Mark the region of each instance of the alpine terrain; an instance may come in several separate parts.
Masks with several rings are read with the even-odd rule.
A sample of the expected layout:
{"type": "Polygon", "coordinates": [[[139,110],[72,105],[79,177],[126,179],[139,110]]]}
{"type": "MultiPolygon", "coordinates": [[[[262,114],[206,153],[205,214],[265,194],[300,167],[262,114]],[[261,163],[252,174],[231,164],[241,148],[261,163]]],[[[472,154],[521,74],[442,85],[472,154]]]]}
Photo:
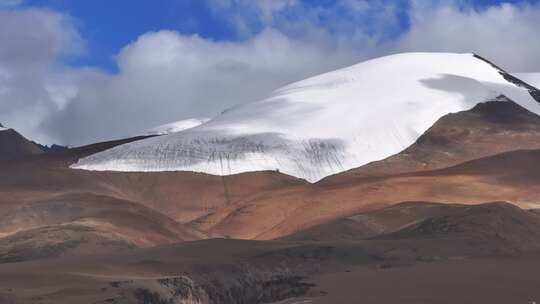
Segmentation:
{"type": "Polygon", "coordinates": [[[403,150],[413,143],[437,120],[447,114],[470,109],[479,103],[504,95],[532,113],[540,113],[540,93],[535,88],[512,76],[480,57],[470,54],[410,53],[380,58],[298,82],[277,90],[273,95],[264,100],[233,108],[197,127],[181,132],[128,144],[80,160],[72,167],[78,169],[124,171],[192,171],[218,175],[226,175],[253,171],[274,170],[313,182],[334,174],[386,158],[403,150]]]}
{"type": "Polygon", "coordinates": [[[19,304],[200,304],[450,303],[537,303],[540,299],[538,268],[540,264],[540,82],[539,73],[511,73],[477,54],[405,53],[375,59],[284,86],[263,100],[232,107],[211,119],[187,119],[145,130],[132,137],[75,147],[45,146],[29,141],[15,130],[0,126],[0,303],[19,304]]]}

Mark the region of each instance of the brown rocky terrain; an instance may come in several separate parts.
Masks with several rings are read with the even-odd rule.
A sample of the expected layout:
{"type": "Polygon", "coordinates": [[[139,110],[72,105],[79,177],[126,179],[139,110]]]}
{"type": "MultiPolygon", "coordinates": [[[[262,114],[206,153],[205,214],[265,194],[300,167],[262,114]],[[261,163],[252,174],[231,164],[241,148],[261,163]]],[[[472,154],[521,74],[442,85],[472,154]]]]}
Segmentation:
{"type": "MultiPolygon", "coordinates": [[[[429,250],[449,250],[457,255],[462,254],[463,256],[481,254],[484,250],[486,255],[496,253],[535,252],[540,250],[540,217],[537,212],[522,209],[511,204],[503,202],[495,202],[476,205],[448,204],[442,204],[426,202],[406,202],[379,210],[363,213],[346,218],[337,220],[307,229],[286,237],[282,240],[297,241],[328,242],[341,241],[356,241],[367,240],[375,242],[379,240],[393,240],[422,242],[428,240],[441,247],[437,249],[432,248],[429,250]],[[437,242],[444,238],[444,245],[437,242]],[[449,245],[458,246],[452,249],[449,245]]],[[[445,252],[443,256],[449,253],[445,252]]]]}
{"type": "MultiPolygon", "coordinates": [[[[99,172],[69,169],[78,158],[124,143],[145,138],[138,137],[54,152],[21,153],[0,163],[0,303],[267,303],[303,296],[315,303],[334,303],[327,299],[339,299],[335,292],[354,292],[354,285],[343,283],[343,288],[332,285],[333,281],[364,277],[366,271],[377,278],[387,277],[380,269],[396,269],[403,276],[424,275],[460,260],[457,268],[472,272],[479,258],[479,271],[494,257],[509,257],[508,267],[528,259],[537,264],[540,234],[540,214],[527,210],[539,208],[540,178],[540,118],[501,97],[467,111],[451,114],[442,118],[411,146],[397,155],[323,180],[314,184],[276,172],[254,172],[222,177],[190,172],[155,172],[151,173],[99,172]],[[217,236],[244,240],[210,239],[217,236]]],[[[532,272],[526,272],[527,284],[539,283],[532,272]]],[[[10,137],[0,147],[18,141],[10,137]]],[[[509,299],[522,301],[515,291],[509,299]]],[[[455,282],[456,276],[439,282],[455,282]]],[[[480,293],[472,298],[481,303],[480,293]]],[[[459,299],[448,293],[448,299],[459,299]]]]}
{"type": "Polygon", "coordinates": [[[5,160],[10,160],[21,159],[33,155],[41,154],[45,152],[43,147],[27,139],[13,129],[4,129],[0,123],[0,161],[5,160]]]}
{"type": "MultiPolygon", "coordinates": [[[[434,294],[419,286],[413,287],[404,282],[395,288],[401,292],[380,294],[381,290],[390,287],[382,280],[396,272],[398,277],[418,277],[425,281],[428,274],[437,274],[428,285],[463,282],[470,303],[481,302],[483,298],[493,299],[481,289],[475,291],[471,286],[500,286],[493,280],[508,272],[511,278],[520,278],[520,284],[509,284],[503,289],[495,292],[503,295],[502,299],[494,299],[494,303],[529,301],[537,298],[533,286],[540,282],[534,270],[523,265],[538,265],[540,244],[540,215],[503,203],[491,203],[471,206],[457,205],[446,206],[432,203],[405,203],[379,211],[356,215],[353,220],[366,223],[376,222],[394,232],[345,239],[332,237],[313,240],[312,235],[296,236],[296,240],[250,241],[218,239],[191,242],[96,256],[73,256],[60,259],[38,260],[0,265],[0,299],[9,303],[268,303],[292,298],[318,303],[346,303],[366,297],[373,297],[369,301],[376,303],[377,294],[386,301],[402,300],[409,303],[424,297],[438,303],[450,303],[464,295],[450,285],[447,291],[434,294]],[[407,291],[414,291],[416,298],[407,299],[407,291]],[[500,263],[498,267],[492,267],[494,258],[500,263]],[[346,299],[346,302],[331,302],[336,299],[346,299]],[[486,282],[475,282],[482,277],[486,282]],[[352,281],[346,278],[364,278],[352,281]],[[405,222],[411,223],[398,229],[405,222]],[[372,290],[365,290],[368,285],[372,290]]],[[[343,225],[330,225],[336,236],[341,234],[343,225]]]]}
{"type": "Polygon", "coordinates": [[[290,234],[333,219],[344,217],[394,204],[400,201],[430,201],[448,203],[458,202],[468,204],[475,204],[487,201],[505,200],[524,208],[538,208],[537,194],[539,190],[538,181],[540,177],[535,169],[540,162],[540,150],[509,152],[468,162],[454,167],[431,171],[410,173],[378,178],[365,179],[358,183],[327,186],[318,184],[301,187],[283,189],[269,193],[263,192],[228,206],[209,216],[207,220],[219,223],[206,230],[198,223],[197,228],[214,233],[218,231],[222,234],[245,238],[270,239],[290,234]]]}
{"type": "Polygon", "coordinates": [[[403,152],[382,161],[373,163],[351,171],[329,177],[315,184],[290,187],[269,193],[263,192],[236,202],[195,222],[197,229],[236,237],[265,239],[279,237],[332,219],[348,216],[357,212],[393,204],[399,201],[424,201],[474,203],[489,201],[505,200],[526,208],[533,208],[538,201],[536,194],[537,188],[534,183],[539,177],[530,169],[538,167],[537,151],[515,151],[538,148],[540,144],[540,118],[502,97],[498,101],[488,102],[468,111],[450,114],[442,118],[414,144],[403,152]],[[472,161],[463,167],[459,165],[468,161],[472,161]],[[256,218],[257,222],[252,224],[251,218],[256,218]]]}
{"type": "Polygon", "coordinates": [[[110,252],[139,247],[147,247],[184,241],[206,238],[204,234],[187,227],[156,211],[135,203],[104,196],[81,194],[68,194],[48,199],[44,201],[38,201],[5,210],[1,213],[0,233],[6,237],[0,239],[0,261],[15,261],[75,254],[92,254],[110,252]]]}

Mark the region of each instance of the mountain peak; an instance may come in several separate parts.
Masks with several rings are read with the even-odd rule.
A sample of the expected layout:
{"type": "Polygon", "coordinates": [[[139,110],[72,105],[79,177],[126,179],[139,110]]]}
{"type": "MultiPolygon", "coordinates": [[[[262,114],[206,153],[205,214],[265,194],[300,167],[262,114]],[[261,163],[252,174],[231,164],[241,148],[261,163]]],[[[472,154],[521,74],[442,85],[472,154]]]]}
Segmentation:
{"type": "Polygon", "coordinates": [[[0,125],[0,146],[0,160],[11,160],[24,158],[33,155],[40,154],[44,153],[44,149],[39,145],[31,141],[30,141],[13,129],[6,128],[0,125]]]}
{"type": "Polygon", "coordinates": [[[540,103],[540,91],[539,89],[520,79],[512,75],[490,61],[474,53],[474,57],[486,62],[487,63],[491,65],[498,70],[501,75],[508,81],[520,87],[522,87],[528,90],[531,97],[540,103]]]}
{"type": "Polygon", "coordinates": [[[267,99],[232,108],[202,125],[180,132],[127,144],[81,159],[73,168],[93,170],[132,171],[192,171],[218,175],[225,175],[251,171],[275,170],[313,182],[328,176],[386,158],[403,150],[412,144],[441,117],[448,114],[471,109],[477,104],[503,95],[535,114],[540,113],[540,105],[534,98],[534,88],[513,78],[493,64],[472,54],[434,53],[403,53],[374,59],[294,83],[277,90],[267,99]]]}

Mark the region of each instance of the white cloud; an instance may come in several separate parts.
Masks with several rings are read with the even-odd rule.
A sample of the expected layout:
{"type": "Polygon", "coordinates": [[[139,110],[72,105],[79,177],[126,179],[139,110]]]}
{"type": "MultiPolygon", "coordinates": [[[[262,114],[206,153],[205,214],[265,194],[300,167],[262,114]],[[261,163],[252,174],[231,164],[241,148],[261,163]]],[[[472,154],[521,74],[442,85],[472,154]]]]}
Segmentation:
{"type": "Polygon", "coordinates": [[[42,9],[28,9],[24,10],[0,10],[0,64],[5,65],[21,65],[25,66],[34,65],[47,65],[52,63],[61,56],[81,53],[84,49],[84,44],[70,17],[50,10],[42,9]]]}
{"type": "MultiPolygon", "coordinates": [[[[48,82],[64,73],[65,68],[59,60],[63,57],[81,53],[84,49],[84,44],[72,22],[70,17],[46,9],[27,9],[25,10],[0,10],[0,121],[4,124],[16,128],[21,132],[37,139],[47,141],[51,139],[48,135],[39,130],[39,125],[56,107],[57,102],[48,94],[46,87],[48,82]]],[[[60,94],[57,89],[55,95],[60,94]]]]}
{"type": "Polygon", "coordinates": [[[118,56],[119,71],[117,75],[94,74],[82,81],[76,95],[63,110],[50,117],[44,125],[49,131],[70,144],[80,144],[98,139],[102,140],[129,135],[152,126],[185,118],[212,116],[230,106],[260,99],[276,88],[299,79],[354,62],[358,54],[318,45],[314,45],[291,39],[274,30],[266,30],[248,40],[240,42],[216,42],[193,35],[189,36],[170,31],[163,31],[145,34],[122,50],[118,56]]]}
{"type": "Polygon", "coordinates": [[[484,56],[513,71],[540,71],[540,32],[539,28],[540,12],[540,5],[518,5],[504,4],[479,11],[469,7],[459,6],[455,4],[434,6],[426,6],[425,2],[415,1],[411,10],[411,28],[399,40],[397,50],[402,51],[433,51],[456,52],[475,52],[484,56]]]}

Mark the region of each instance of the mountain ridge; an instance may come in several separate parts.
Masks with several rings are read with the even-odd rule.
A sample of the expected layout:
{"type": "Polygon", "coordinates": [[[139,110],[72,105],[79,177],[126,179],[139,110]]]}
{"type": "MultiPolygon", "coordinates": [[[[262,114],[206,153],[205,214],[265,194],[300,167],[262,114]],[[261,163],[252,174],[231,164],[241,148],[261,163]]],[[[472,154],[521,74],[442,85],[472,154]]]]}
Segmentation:
{"type": "Polygon", "coordinates": [[[27,139],[15,130],[13,129],[4,127],[0,124],[0,161],[12,160],[19,159],[35,155],[46,153],[46,149],[42,146],[31,141],[27,139]]]}
{"type": "Polygon", "coordinates": [[[79,169],[125,171],[190,171],[221,175],[253,171],[274,170],[313,182],[328,176],[394,155],[409,146],[439,118],[449,113],[471,109],[478,103],[503,95],[534,113],[540,113],[540,105],[535,99],[537,89],[501,70],[493,64],[472,54],[424,53],[407,53],[374,59],[349,67],[310,78],[279,89],[270,97],[261,101],[232,108],[202,125],[174,134],[120,146],[82,159],[71,167],[79,169]]]}

